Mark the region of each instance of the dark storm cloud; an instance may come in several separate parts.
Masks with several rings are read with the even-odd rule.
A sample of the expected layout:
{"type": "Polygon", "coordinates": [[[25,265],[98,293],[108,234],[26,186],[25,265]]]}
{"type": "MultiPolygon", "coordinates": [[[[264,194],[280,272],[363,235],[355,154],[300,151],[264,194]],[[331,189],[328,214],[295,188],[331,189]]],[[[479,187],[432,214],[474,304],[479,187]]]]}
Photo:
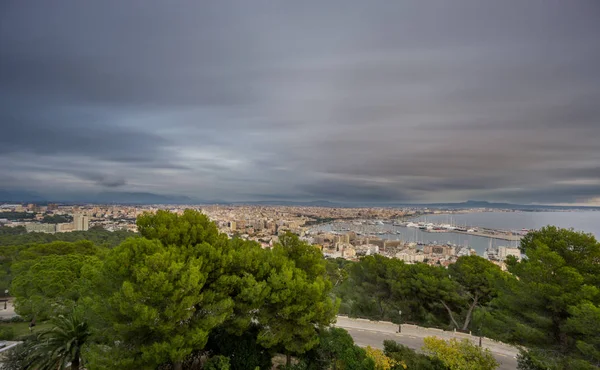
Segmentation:
{"type": "Polygon", "coordinates": [[[299,186],[299,188],[312,198],[329,199],[333,200],[386,202],[395,201],[408,201],[410,199],[402,190],[395,188],[393,184],[379,183],[371,181],[363,181],[334,179],[330,179],[314,183],[299,186]]]}
{"type": "Polygon", "coordinates": [[[600,52],[600,8],[595,2],[577,1],[551,4],[531,1],[375,2],[344,1],[287,3],[228,1],[215,3],[144,1],[75,2],[59,0],[28,6],[19,1],[4,5],[0,17],[0,188],[37,185],[37,190],[97,191],[110,186],[129,191],[180,193],[206,199],[327,199],[349,201],[459,201],[471,198],[527,202],[584,203],[600,199],[598,164],[600,160],[600,52]]]}
{"type": "Polygon", "coordinates": [[[126,185],[126,180],[122,177],[117,177],[110,175],[100,173],[88,172],[73,172],[74,175],[83,179],[92,181],[101,186],[110,188],[123,186],[126,185]]]}
{"type": "Polygon", "coordinates": [[[597,198],[600,191],[600,185],[596,184],[561,184],[550,187],[542,186],[535,189],[518,189],[498,192],[497,196],[507,199],[511,199],[518,202],[533,202],[542,204],[547,203],[585,203],[590,199],[597,198]]]}

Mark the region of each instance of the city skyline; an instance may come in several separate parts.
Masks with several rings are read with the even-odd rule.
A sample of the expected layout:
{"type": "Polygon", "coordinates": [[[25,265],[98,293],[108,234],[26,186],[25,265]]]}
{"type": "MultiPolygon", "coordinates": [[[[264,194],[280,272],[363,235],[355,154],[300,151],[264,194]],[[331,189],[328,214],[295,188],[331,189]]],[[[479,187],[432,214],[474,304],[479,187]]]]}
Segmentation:
{"type": "Polygon", "coordinates": [[[49,199],[77,200],[99,193],[145,193],[175,195],[202,200],[249,201],[285,200],[378,203],[427,203],[460,202],[472,199],[523,204],[568,204],[600,206],[600,55],[599,4],[589,1],[547,3],[514,1],[492,2],[321,2],[283,3],[228,1],[215,3],[163,2],[85,2],[54,1],[30,6],[17,1],[4,5],[0,17],[0,191],[36,193],[49,199]]]}

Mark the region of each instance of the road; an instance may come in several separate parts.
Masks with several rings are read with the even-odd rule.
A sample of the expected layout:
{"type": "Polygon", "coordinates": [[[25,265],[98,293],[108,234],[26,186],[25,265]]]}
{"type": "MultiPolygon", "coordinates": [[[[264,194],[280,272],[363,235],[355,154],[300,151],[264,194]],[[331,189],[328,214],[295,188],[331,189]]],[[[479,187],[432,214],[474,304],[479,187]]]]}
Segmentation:
{"type": "MultiPolygon", "coordinates": [[[[473,337],[467,334],[448,332],[437,329],[430,329],[406,324],[402,326],[402,333],[397,333],[398,326],[391,323],[371,321],[362,319],[353,319],[343,316],[338,316],[335,326],[346,329],[354,339],[357,345],[364,347],[369,346],[382,349],[384,340],[391,339],[416,350],[420,350],[424,343],[423,338],[430,336],[435,336],[444,339],[458,338],[459,339],[466,338],[478,345],[478,337],[473,337]]],[[[482,345],[490,350],[500,364],[499,370],[515,370],[517,366],[516,356],[519,351],[515,348],[503,343],[493,341],[488,339],[484,339],[482,345]]],[[[6,319],[15,316],[14,308],[10,301],[5,311],[3,303],[0,307],[0,318],[6,319]]]]}
{"type": "MultiPolygon", "coordinates": [[[[356,344],[363,347],[368,345],[375,348],[383,349],[383,341],[389,339],[394,340],[415,350],[420,350],[424,343],[423,338],[430,336],[435,336],[443,339],[462,338],[469,339],[478,345],[478,337],[472,337],[467,334],[448,332],[436,329],[430,329],[419,327],[412,325],[403,325],[402,333],[397,333],[398,326],[394,324],[382,322],[376,322],[360,319],[352,319],[342,316],[338,316],[336,326],[345,329],[354,339],[356,344]]],[[[500,364],[499,370],[514,370],[518,367],[516,357],[518,350],[513,347],[506,344],[484,339],[482,345],[490,350],[500,364]]]]}

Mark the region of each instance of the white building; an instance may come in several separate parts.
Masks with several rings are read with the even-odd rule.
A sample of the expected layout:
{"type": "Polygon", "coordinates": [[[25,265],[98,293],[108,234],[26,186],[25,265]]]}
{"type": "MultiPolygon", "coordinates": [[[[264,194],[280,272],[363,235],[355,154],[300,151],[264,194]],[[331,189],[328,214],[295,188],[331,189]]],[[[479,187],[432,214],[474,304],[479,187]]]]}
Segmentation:
{"type": "Polygon", "coordinates": [[[76,231],[87,231],[89,228],[89,217],[80,213],[76,213],[73,217],[73,229],[76,231]]]}
{"type": "Polygon", "coordinates": [[[27,232],[34,232],[51,233],[55,233],[56,231],[56,226],[55,224],[33,223],[26,223],[25,226],[27,232]]]}
{"type": "Polygon", "coordinates": [[[499,246],[498,248],[498,252],[497,256],[500,261],[504,261],[508,256],[515,256],[519,261],[521,258],[521,252],[519,248],[513,247],[499,246]]]}
{"type": "Polygon", "coordinates": [[[423,262],[425,258],[425,255],[421,253],[417,253],[410,251],[402,251],[395,254],[396,258],[408,263],[423,262]]]}

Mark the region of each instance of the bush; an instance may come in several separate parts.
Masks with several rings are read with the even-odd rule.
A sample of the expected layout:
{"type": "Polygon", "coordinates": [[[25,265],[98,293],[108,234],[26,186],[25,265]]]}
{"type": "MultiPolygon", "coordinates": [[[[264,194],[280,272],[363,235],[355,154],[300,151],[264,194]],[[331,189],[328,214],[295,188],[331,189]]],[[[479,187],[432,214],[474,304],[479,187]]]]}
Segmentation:
{"type": "Polygon", "coordinates": [[[0,325],[0,340],[13,340],[15,337],[15,332],[13,327],[9,326],[2,325],[1,327],[0,325]]]}
{"type": "MultiPolygon", "coordinates": [[[[414,350],[406,346],[400,344],[392,340],[384,340],[384,351],[385,355],[395,360],[399,363],[401,362],[405,364],[407,369],[436,370],[447,370],[448,368],[441,360],[418,353],[414,350]]],[[[400,365],[393,368],[398,369],[404,368],[400,365]]]]}
{"type": "Polygon", "coordinates": [[[10,323],[16,323],[23,322],[26,320],[22,317],[17,315],[10,318],[4,318],[0,319],[0,324],[1,322],[10,323]]]}
{"type": "Polygon", "coordinates": [[[217,355],[212,357],[205,363],[204,368],[206,370],[229,370],[230,368],[230,363],[229,358],[221,355],[217,355]]]}

